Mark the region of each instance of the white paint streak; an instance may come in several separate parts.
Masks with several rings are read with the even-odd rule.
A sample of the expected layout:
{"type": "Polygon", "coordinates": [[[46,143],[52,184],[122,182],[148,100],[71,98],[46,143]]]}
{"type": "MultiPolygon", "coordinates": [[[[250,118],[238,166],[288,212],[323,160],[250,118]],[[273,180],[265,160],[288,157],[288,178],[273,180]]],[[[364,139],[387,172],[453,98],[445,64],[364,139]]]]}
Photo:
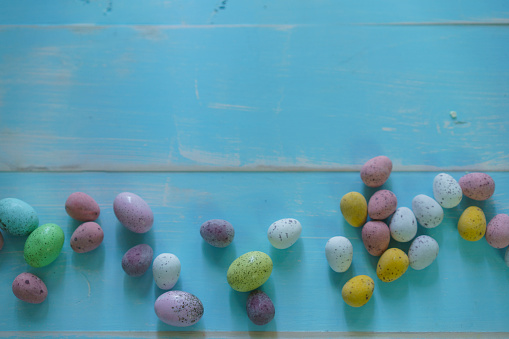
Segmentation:
{"type": "Polygon", "coordinates": [[[198,88],[198,81],[199,80],[195,79],[195,91],[196,99],[199,100],[200,100],[198,88]]]}
{"type": "Polygon", "coordinates": [[[441,130],[439,124],[437,123],[436,125],[437,131],[440,135],[441,134],[441,130]]]}
{"type": "Polygon", "coordinates": [[[396,128],[384,127],[382,127],[382,129],[383,131],[392,132],[396,131],[396,128]]]}
{"type": "Polygon", "coordinates": [[[209,108],[218,109],[234,110],[250,112],[248,111],[254,111],[258,109],[257,107],[244,106],[240,105],[236,105],[219,103],[210,103],[208,106],[209,108]]]}
{"type": "Polygon", "coordinates": [[[197,149],[191,148],[187,148],[183,145],[179,145],[179,151],[182,157],[193,161],[199,164],[219,165],[228,166],[241,166],[240,157],[238,153],[229,154],[225,154],[214,152],[209,152],[197,149]]]}

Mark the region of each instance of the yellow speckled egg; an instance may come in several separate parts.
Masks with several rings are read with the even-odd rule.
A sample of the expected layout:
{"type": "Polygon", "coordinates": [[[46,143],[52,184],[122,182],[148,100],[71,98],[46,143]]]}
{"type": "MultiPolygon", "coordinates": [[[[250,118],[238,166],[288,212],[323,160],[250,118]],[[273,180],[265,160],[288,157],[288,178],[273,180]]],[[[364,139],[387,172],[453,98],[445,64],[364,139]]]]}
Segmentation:
{"type": "Polygon", "coordinates": [[[365,197],[361,194],[357,192],[349,192],[343,196],[340,202],[340,208],[343,215],[347,222],[351,225],[355,227],[359,227],[363,225],[366,221],[367,217],[367,203],[365,197]]]}
{"type": "Polygon", "coordinates": [[[406,253],[399,249],[395,248],[392,248],[385,251],[380,258],[378,262],[377,269],[377,275],[379,279],[385,282],[391,282],[401,277],[405,273],[408,268],[409,264],[409,259],[406,253]]]}
{"type": "Polygon", "coordinates": [[[468,241],[477,241],[481,239],[485,234],[486,230],[486,219],[484,214],[482,210],[478,207],[474,206],[470,206],[463,212],[459,219],[458,224],[458,232],[462,238],[468,241]]]}
{"type": "Polygon", "coordinates": [[[227,272],[227,280],[230,286],[235,290],[241,292],[246,292],[251,291],[261,286],[267,281],[271,274],[273,266],[273,263],[270,257],[265,253],[257,251],[253,251],[244,254],[233,261],[227,272]]]}
{"type": "Polygon", "coordinates": [[[374,290],[374,282],[372,278],[368,276],[364,275],[360,275],[352,278],[343,286],[342,291],[342,295],[344,302],[353,307],[360,307],[364,305],[368,302],[372,295],[374,290]]]}

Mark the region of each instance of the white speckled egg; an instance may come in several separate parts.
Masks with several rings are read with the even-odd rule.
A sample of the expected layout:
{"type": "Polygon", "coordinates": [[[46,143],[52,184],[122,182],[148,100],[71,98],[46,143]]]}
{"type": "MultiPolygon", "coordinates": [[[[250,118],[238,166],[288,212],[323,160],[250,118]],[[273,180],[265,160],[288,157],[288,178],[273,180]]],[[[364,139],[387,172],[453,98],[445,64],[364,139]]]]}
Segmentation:
{"type": "Polygon", "coordinates": [[[405,207],[401,207],[397,209],[392,218],[389,226],[392,238],[397,241],[402,242],[407,242],[413,239],[417,232],[417,222],[414,213],[409,208],[405,207]]]}
{"type": "Polygon", "coordinates": [[[267,233],[268,239],[273,246],[278,249],[285,249],[290,247],[297,241],[300,236],[302,230],[302,226],[298,220],[290,218],[286,218],[277,221],[271,224],[269,228],[267,233]]]}
{"type": "Polygon", "coordinates": [[[180,274],[181,268],[181,264],[177,256],[173,254],[167,253],[162,253],[156,257],[153,263],[153,276],[156,284],[159,288],[164,290],[168,290],[174,287],[178,280],[180,274]]]}
{"type": "Polygon", "coordinates": [[[410,265],[413,269],[417,270],[421,270],[429,266],[436,258],[438,254],[439,250],[439,246],[435,239],[429,236],[425,235],[421,235],[414,240],[410,246],[408,254],[410,265]]]}
{"type": "Polygon", "coordinates": [[[325,252],[328,263],[332,270],[336,272],[343,272],[347,271],[350,266],[352,262],[353,252],[353,248],[351,242],[346,238],[342,236],[337,236],[328,240],[325,247],[325,252]]]}
{"type": "Polygon", "coordinates": [[[433,228],[438,226],[442,222],[444,214],[442,208],[435,200],[428,196],[421,194],[413,198],[412,204],[412,209],[417,220],[423,227],[428,228],[433,228]]]}
{"type": "Polygon", "coordinates": [[[461,202],[463,194],[461,187],[457,181],[453,177],[448,174],[444,173],[440,173],[434,178],[433,185],[433,192],[435,200],[444,208],[452,208],[457,206],[461,202]]]}

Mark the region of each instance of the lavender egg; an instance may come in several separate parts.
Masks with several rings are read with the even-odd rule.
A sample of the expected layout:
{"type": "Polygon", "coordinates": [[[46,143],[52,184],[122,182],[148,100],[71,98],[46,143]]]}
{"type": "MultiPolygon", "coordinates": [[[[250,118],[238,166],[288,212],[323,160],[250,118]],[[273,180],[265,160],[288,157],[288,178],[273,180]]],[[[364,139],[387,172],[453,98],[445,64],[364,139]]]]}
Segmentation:
{"type": "Polygon", "coordinates": [[[104,237],[104,233],[100,225],[94,222],[85,222],[78,227],[73,233],[71,237],[71,247],[75,252],[80,253],[84,253],[89,252],[97,248],[102,242],[104,237]]]}
{"type": "Polygon", "coordinates": [[[220,219],[213,219],[205,222],[201,225],[200,232],[201,237],[209,244],[215,247],[223,248],[231,244],[234,238],[235,232],[233,227],[228,221],[220,219]]]}
{"type": "Polygon", "coordinates": [[[14,295],[19,299],[28,303],[39,304],[43,302],[46,298],[48,294],[47,288],[44,282],[38,277],[30,273],[20,273],[14,280],[12,284],[12,290],[14,295]]]}
{"type": "Polygon", "coordinates": [[[143,275],[147,271],[150,266],[152,262],[153,256],[153,249],[149,245],[145,244],[141,244],[133,247],[127,251],[124,255],[122,259],[122,267],[126,274],[133,277],[137,277],[143,275]]]}
{"type": "Polygon", "coordinates": [[[259,325],[264,325],[270,322],[274,318],[275,314],[275,308],[272,301],[268,295],[262,291],[256,290],[250,293],[248,297],[247,302],[246,308],[248,317],[254,324],[259,325]]]}
{"type": "Polygon", "coordinates": [[[118,220],[128,229],[136,233],[146,233],[151,229],[154,219],[152,211],[146,202],[139,196],[133,193],[128,192],[124,192],[117,195],[113,204],[114,212],[118,220]]]}
{"type": "Polygon", "coordinates": [[[174,326],[181,327],[185,327],[193,325],[200,320],[204,313],[204,308],[202,303],[195,295],[181,291],[169,291],[158,297],[154,305],[155,312],[158,318],[165,323],[174,326]]]}
{"type": "Polygon", "coordinates": [[[374,220],[381,220],[385,219],[395,212],[397,205],[397,199],[393,192],[386,190],[381,190],[376,192],[375,192],[369,200],[368,205],[368,215],[374,220]]]}

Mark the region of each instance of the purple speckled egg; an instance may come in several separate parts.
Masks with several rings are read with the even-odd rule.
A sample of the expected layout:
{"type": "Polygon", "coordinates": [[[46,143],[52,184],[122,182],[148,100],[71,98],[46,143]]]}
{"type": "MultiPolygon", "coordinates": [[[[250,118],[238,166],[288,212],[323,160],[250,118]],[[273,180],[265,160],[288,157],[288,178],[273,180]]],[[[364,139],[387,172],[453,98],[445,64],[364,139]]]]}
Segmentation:
{"type": "Polygon", "coordinates": [[[370,199],[368,203],[368,215],[374,220],[381,220],[385,219],[395,212],[397,205],[397,199],[393,192],[386,190],[381,190],[374,193],[370,199]]]}
{"type": "Polygon", "coordinates": [[[209,244],[215,247],[222,248],[226,247],[233,241],[235,233],[233,226],[229,222],[225,220],[219,219],[213,219],[207,221],[202,224],[200,230],[200,234],[205,241],[209,244]]]}
{"type": "Polygon", "coordinates": [[[250,293],[248,297],[247,302],[246,308],[248,317],[254,324],[259,325],[264,325],[270,322],[274,318],[275,314],[275,309],[272,301],[268,295],[262,291],[256,290],[250,293]]]}
{"type": "Polygon", "coordinates": [[[96,201],[92,197],[85,193],[81,192],[75,192],[70,195],[67,199],[65,204],[65,208],[68,215],[74,219],[81,221],[95,221],[99,217],[100,213],[100,208],[96,201]]]}
{"type": "Polygon", "coordinates": [[[475,172],[467,174],[460,178],[459,183],[464,195],[472,199],[480,201],[489,199],[493,195],[495,188],[495,183],[491,176],[484,173],[475,172]]]}
{"type": "Polygon", "coordinates": [[[2,234],[0,231],[0,250],[3,248],[4,244],[4,239],[2,234]]]}
{"type": "Polygon", "coordinates": [[[85,222],[78,227],[73,233],[71,237],[71,247],[75,252],[80,253],[84,253],[89,252],[97,248],[102,242],[104,237],[104,233],[100,225],[94,222],[85,222]]]}
{"type": "Polygon", "coordinates": [[[389,227],[384,222],[380,221],[369,221],[363,226],[362,231],[362,240],[366,249],[370,254],[374,256],[378,256],[382,255],[389,245],[391,236],[389,227]]]}
{"type": "Polygon", "coordinates": [[[158,297],[154,305],[155,313],[160,320],[170,325],[180,327],[185,327],[193,325],[200,320],[203,315],[204,309],[200,300],[195,296],[187,292],[179,291],[169,291],[158,297]]]}
{"type": "Polygon", "coordinates": [[[12,284],[12,290],[15,296],[19,299],[26,302],[34,304],[39,304],[43,302],[46,298],[48,294],[47,288],[44,282],[38,277],[30,273],[20,273],[14,280],[12,284]]]}
{"type": "Polygon", "coordinates": [[[128,229],[136,233],[146,233],[152,228],[154,218],[152,211],[146,202],[139,196],[133,193],[128,192],[124,192],[117,195],[113,204],[114,212],[119,221],[128,229]]]}
{"type": "Polygon", "coordinates": [[[386,182],[390,175],[392,170],[392,163],[390,159],[386,156],[378,156],[369,160],[363,165],[361,169],[360,174],[362,180],[367,186],[372,187],[380,187],[386,182]]]}
{"type": "Polygon", "coordinates": [[[503,248],[509,246],[509,215],[505,214],[498,214],[488,223],[485,237],[491,247],[498,248],[503,248]]]}
{"type": "Polygon", "coordinates": [[[127,251],[124,255],[122,259],[122,267],[125,272],[130,276],[137,277],[143,275],[147,271],[150,266],[152,262],[153,256],[153,249],[149,245],[145,244],[141,244],[133,247],[127,251]]]}

